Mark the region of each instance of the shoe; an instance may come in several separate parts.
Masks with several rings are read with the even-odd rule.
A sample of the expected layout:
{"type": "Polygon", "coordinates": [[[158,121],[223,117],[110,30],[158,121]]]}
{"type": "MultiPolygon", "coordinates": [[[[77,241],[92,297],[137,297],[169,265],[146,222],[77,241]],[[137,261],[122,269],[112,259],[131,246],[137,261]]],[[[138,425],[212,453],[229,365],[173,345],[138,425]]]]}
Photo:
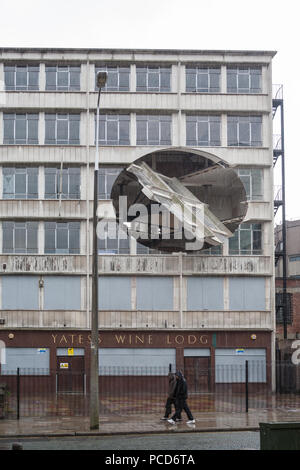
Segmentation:
{"type": "Polygon", "coordinates": [[[168,421],[167,419],[168,423],[173,424],[171,425],[175,424],[175,421],[173,419],[168,419],[168,421]]]}
{"type": "Polygon", "coordinates": [[[187,424],[195,424],[195,419],[194,419],[187,421],[186,425],[187,424]]]}
{"type": "Polygon", "coordinates": [[[168,417],[163,417],[161,418],[159,419],[161,420],[168,420],[168,417]]]}

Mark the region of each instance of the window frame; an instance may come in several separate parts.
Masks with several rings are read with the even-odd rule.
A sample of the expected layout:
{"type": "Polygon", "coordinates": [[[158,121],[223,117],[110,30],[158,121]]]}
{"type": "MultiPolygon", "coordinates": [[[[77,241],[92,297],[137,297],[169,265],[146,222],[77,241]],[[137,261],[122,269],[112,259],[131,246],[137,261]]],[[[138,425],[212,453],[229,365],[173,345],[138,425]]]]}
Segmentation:
{"type": "Polygon", "coordinates": [[[38,127],[39,119],[39,113],[3,113],[3,145],[38,145],[39,143],[38,127]],[[25,131],[25,138],[18,138],[17,136],[19,132],[25,131]],[[6,137],[6,135],[11,129],[13,132],[13,137],[6,137]],[[29,125],[30,122],[35,122],[34,127],[29,125]],[[10,129],[8,122],[11,121],[12,128],[10,129]],[[18,122],[20,127],[18,130],[18,122]],[[31,136],[34,135],[34,137],[31,136]]]}
{"type": "Polygon", "coordinates": [[[194,66],[190,65],[185,67],[185,85],[186,83],[185,89],[186,93],[220,93],[221,89],[220,85],[221,83],[221,67],[199,66],[194,66]],[[195,75],[195,87],[188,85],[188,81],[190,76],[195,75]],[[201,77],[205,75],[207,76],[207,87],[201,86],[201,77]],[[218,86],[213,86],[213,75],[218,75],[218,86]]]}
{"type": "Polygon", "coordinates": [[[105,84],[101,89],[101,92],[130,92],[130,66],[125,66],[117,65],[113,66],[105,65],[101,65],[99,66],[95,66],[95,91],[98,91],[99,89],[97,85],[97,76],[98,72],[107,72],[107,80],[105,84]],[[117,78],[117,86],[110,85],[110,74],[115,73],[117,78]],[[125,78],[126,85],[121,85],[125,78]]]}
{"type": "Polygon", "coordinates": [[[186,145],[191,146],[210,147],[221,146],[221,117],[218,115],[194,115],[186,114],[186,145]],[[208,141],[201,141],[199,138],[199,132],[200,134],[199,125],[201,123],[207,123],[207,127],[208,141]],[[188,128],[195,121],[195,135],[196,139],[194,140],[188,138],[189,132],[190,132],[188,128]],[[218,140],[213,140],[211,136],[213,132],[213,127],[216,123],[218,126],[218,140]]]}
{"type": "Polygon", "coordinates": [[[171,91],[172,83],[171,85],[172,67],[170,66],[140,65],[136,66],[136,92],[159,93],[170,93],[171,91]],[[157,86],[152,86],[149,84],[152,75],[155,75],[157,79],[157,86]],[[166,74],[167,78],[168,85],[164,85],[163,82],[165,79],[162,74],[166,74]],[[146,84],[139,84],[142,80],[146,84]],[[144,74],[144,78],[141,78],[142,74],[144,74]]]}
{"type": "Polygon", "coordinates": [[[70,167],[64,168],[54,167],[46,167],[44,172],[45,186],[45,190],[44,199],[58,199],[60,198],[66,200],[80,200],[81,196],[81,172],[80,167],[70,167]],[[54,175],[54,182],[55,190],[54,193],[46,192],[47,184],[52,184],[51,181],[47,183],[47,177],[50,177],[50,175],[54,175]],[[71,181],[72,176],[75,176],[75,179],[74,185],[78,184],[78,191],[76,194],[70,192],[70,187],[72,186],[71,181]],[[60,195],[60,187],[61,173],[63,178],[62,187],[62,192],[60,195]],[[63,191],[64,187],[64,183],[65,177],[67,184],[67,192],[63,191]],[[75,180],[78,178],[78,181],[75,180]]]}
{"type": "Polygon", "coordinates": [[[226,75],[227,83],[227,93],[240,94],[257,94],[262,93],[262,70],[261,66],[227,66],[227,71],[226,75]],[[248,82],[248,86],[245,87],[239,86],[239,82],[241,79],[241,77],[247,77],[248,82]],[[254,80],[253,76],[259,76],[259,87],[252,86],[254,80]],[[230,76],[235,77],[235,86],[229,86],[230,76]]]}
{"type": "Polygon", "coordinates": [[[37,65],[33,65],[25,64],[27,65],[16,64],[12,65],[4,64],[4,73],[5,91],[39,91],[39,74],[40,68],[39,64],[37,65]],[[20,73],[26,74],[26,79],[22,85],[18,85],[18,74],[20,79],[20,73]],[[8,85],[9,79],[8,74],[13,74],[13,85],[8,85]],[[36,77],[30,74],[35,74],[33,73],[37,73],[36,77]],[[29,83],[33,80],[34,84],[29,83]],[[22,72],[21,68],[26,70],[22,72]]]}
{"type": "Polygon", "coordinates": [[[45,113],[45,145],[80,145],[80,127],[81,117],[80,113],[45,113]],[[67,139],[58,139],[58,134],[63,130],[59,128],[59,124],[64,122],[68,123],[67,124],[67,139]],[[78,122],[78,139],[70,139],[71,130],[70,127],[72,122],[78,122]],[[54,129],[54,139],[47,138],[47,133],[51,133],[52,131],[50,124],[50,122],[55,122],[54,129]]]}
{"type": "Polygon", "coordinates": [[[263,201],[264,197],[263,182],[263,169],[261,168],[238,168],[237,173],[242,182],[244,186],[247,198],[247,201],[263,201]],[[255,177],[254,173],[255,171],[259,171],[260,176],[259,177],[259,181],[255,183],[255,177]],[[255,190],[254,192],[255,185],[260,186],[260,194],[254,194],[255,190]],[[243,180],[247,179],[246,178],[249,180],[249,184],[245,184],[243,180]],[[249,187],[249,194],[247,194],[247,187],[249,187]],[[244,174],[241,172],[245,172],[244,174]],[[245,173],[250,172],[247,174],[245,173]]]}
{"type": "Polygon", "coordinates": [[[80,228],[81,230],[80,222],[56,222],[50,221],[44,223],[44,250],[45,254],[66,254],[73,255],[80,254],[80,228]],[[78,230],[78,247],[74,248],[71,248],[71,230],[76,230],[74,229],[78,230]],[[66,236],[66,233],[63,234],[62,230],[67,230],[67,248],[58,248],[59,240],[58,242],[58,237],[63,235],[66,236]],[[51,240],[52,243],[54,240],[54,248],[47,248],[47,241],[49,243],[50,236],[49,231],[54,229],[54,239],[51,240]],[[47,240],[48,235],[49,239],[47,240]]]}
{"type": "MultiPolygon", "coordinates": [[[[109,191],[108,177],[115,177],[114,181],[115,181],[119,175],[123,170],[126,167],[112,166],[102,166],[102,164],[99,168],[98,177],[98,199],[103,200],[110,200],[111,190],[109,191]],[[102,182],[102,178],[104,181],[104,191],[102,191],[102,182]]],[[[114,183],[113,181],[112,185],[111,186],[112,189],[114,183]]]]}
{"type": "Polygon", "coordinates": [[[2,247],[2,252],[5,254],[38,254],[38,222],[28,221],[24,222],[6,221],[2,221],[2,240],[3,238],[2,247]],[[24,231],[23,238],[25,234],[25,244],[24,248],[16,248],[17,240],[17,230],[21,230],[24,231]],[[29,242],[29,231],[35,232],[33,241],[35,242],[35,247],[30,249],[28,246],[32,241],[31,239],[29,242]],[[11,241],[11,247],[5,247],[6,239],[5,230],[13,233],[9,233],[7,238],[11,241]]]}
{"type": "Polygon", "coordinates": [[[46,79],[45,88],[46,91],[65,92],[71,91],[73,92],[81,90],[81,65],[47,65],[46,63],[45,70],[46,79]],[[60,85],[59,83],[60,73],[66,73],[67,77],[67,85],[60,85]],[[55,85],[49,85],[49,73],[55,73],[55,85]],[[76,72],[78,75],[79,81],[76,80],[76,84],[72,84],[72,80],[75,78],[71,75],[76,72]],[[59,70],[61,69],[67,69],[65,70],[59,70]]]}
{"type": "Polygon", "coordinates": [[[227,143],[228,147],[262,147],[263,143],[262,126],[262,115],[227,115],[227,143]],[[243,142],[243,138],[241,140],[242,128],[245,124],[249,127],[247,129],[249,136],[248,142],[243,142]],[[254,140],[254,128],[256,124],[260,124],[259,130],[260,140],[254,140]],[[234,139],[230,134],[234,135],[235,137],[234,139]]]}
{"type": "Polygon", "coordinates": [[[8,167],[4,166],[2,170],[2,195],[3,199],[38,199],[38,167],[8,167]],[[24,193],[16,191],[16,177],[17,173],[25,175],[25,191],[24,193]],[[10,193],[5,191],[6,186],[5,179],[8,175],[12,175],[12,180],[13,192],[10,193]],[[36,188],[36,192],[30,194],[28,190],[30,184],[33,183],[36,188]],[[34,177],[34,181],[29,181],[29,177],[34,177]]]}
{"type": "Polygon", "coordinates": [[[249,224],[245,223],[239,226],[234,233],[233,237],[229,238],[229,255],[249,256],[253,256],[257,255],[258,256],[263,254],[263,224],[259,223],[253,223],[249,224]],[[241,245],[243,241],[242,234],[248,230],[250,234],[250,244],[251,248],[247,250],[242,247],[241,245]],[[233,241],[237,242],[238,249],[231,248],[230,245],[233,244],[233,241]],[[254,248],[254,246],[257,241],[259,242],[260,248],[258,249],[254,248]],[[260,235],[258,240],[255,239],[255,234],[259,233],[260,235]],[[260,226],[260,228],[255,228],[255,226],[260,226]],[[245,227],[249,225],[250,229],[245,227]]]}
{"type": "MultiPolygon", "coordinates": [[[[99,114],[99,123],[98,144],[104,146],[130,146],[130,127],[131,121],[130,114],[99,114]],[[117,127],[117,139],[108,139],[109,133],[109,123],[116,123],[117,127]],[[122,123],[126,123],[127,127],[125,132],[126,136],[123,139],[122,130],[122,123]],[[105,135],[103,139],[101,139],[101,135],[105,135]]],[[[97,124],[96,113],[95,115],[95,145],[96,143],[96,134],[97,124]]]]}
{"type": "Polygon", "coordinates": [[[149,146],[154,145],[172,145],[172,115],[161,115],[157,114],[155,115],[147,114],[149,115],[141,114],[136,115],[136,146],[143,145],[149,146]],[[158,139],[152,140],[149,137],[149,128],[152,122],[158,122],[158,139]],[[146,135],[146,140],[139,139],[139,133],[142,132],[139,126],[142,122],[146,122],[146,128],[142,131],[145,131],[146,135]],[[162,128],[164,123],[168,123],[168,132],[170,136],[170,139],[162,139],[162,135],[163,131],[162,128]]]}

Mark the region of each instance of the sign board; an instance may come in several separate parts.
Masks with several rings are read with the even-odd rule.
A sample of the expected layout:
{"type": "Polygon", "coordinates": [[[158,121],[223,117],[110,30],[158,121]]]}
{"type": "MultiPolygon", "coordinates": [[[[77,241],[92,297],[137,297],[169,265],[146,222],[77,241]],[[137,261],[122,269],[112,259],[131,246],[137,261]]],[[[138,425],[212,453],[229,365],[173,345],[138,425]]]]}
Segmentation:
{"type": "Polygon", "coordinates": [[[245,352],[246,351],[242,348],[239,348],[235,350],[235,351],[237,355],[244,354],[245,352]]]}
{"type": "Polygon", "coordinates": [[[68,348],[68,356],[73,356],[74,354],[74,348],[68,348]]]}
{"type": "Polygon", "coordinates": [[[69,363],[60,363],[60,369],[68,369],[69,367],[69,363]]]}
{"type": "Polygon", "coordinates": [[[46,353],[46,348],[38,348],[37,351],[38,354],[42,354],[46,353]]]}

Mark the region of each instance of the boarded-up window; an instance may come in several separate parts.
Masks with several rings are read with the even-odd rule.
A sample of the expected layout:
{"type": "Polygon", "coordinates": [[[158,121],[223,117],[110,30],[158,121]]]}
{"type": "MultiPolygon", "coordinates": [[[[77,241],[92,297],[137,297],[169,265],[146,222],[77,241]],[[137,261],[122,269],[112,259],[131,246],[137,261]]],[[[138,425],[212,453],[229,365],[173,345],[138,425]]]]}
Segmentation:
{"type": "Polygon", "coordinates": [[[39,278],[36,276],[29,276],[24,275],[22,276],[2,276],[2,310],[39,310],[39,278]]]}
{"type": "Polygon", "coordinates": [[[248,378],[249,382],[266,382],[266,349],[243,349],[245,348],[227,349],[215,349],[215,379],[216,383],[230,383],[245,382],[246,372],[246,359],[248,362],[248,378]]]}
{"type": "Polygon", "coordinates": [[[80,310],[81,306],[81,298],[80,277],[70,276],[48,276],[44,278],[44,310],[80,310]]]}
{"type": "Polygon", "coordinates": [[[229,278],[229,310],[247,310],[260,311],[266,309],[265,294],[265,278],[256,278],[243,277],[239,278],[229,278]]]}
{"type": "Polygon", "coordinates": [[[158,311],[163,310],[173,310],[173,278],[169,277],[151,277],[148,276],[144,277],[138,277],[136,281],[137,291],[137,310],[154,310],[158,311]]]}
{"type": "MultiPolygon", "coordinates": [[[[99,349],[99,375],[167,375],[169,371],[169,365],[171,364],[172,369],[174,372],[176,365],[176,350],[172,348],[107,348],[99,349]]],[[[144,335],[140,333],[136,335],[131,335],[131,341],[136,341],[141,344],[147,340],[148,335],[144,335]]],[[[128,335],[123,333],[116,333],[116,340],[122,343],[128,335]]]]}
{"type": "Polygon", "coordinates": [[[224,310],[223,289],[223,278],[206,277],[202,277],[194,277],[188,278],[187,283],[187,309],[192,311],[195,310],[224,310]]]}
{"type": "Polygon", "coordinates": [[[108,277],[99,277],[98,284],[99,293],[98,295],[99,301],[98,305],[100,310],[131,310],[131,277],[122,277],[110,276],[108,277]]]}
{"type": "Polygon", "coordinates": [[[16,375],[18,367],[21,375],[49,375],[50,357],[50,353],[48,348],[12,348],[8,347],[10,348],[6,348],[6,364],[1,364],[1,375],[9,374],[10,375],[16,375]]]}

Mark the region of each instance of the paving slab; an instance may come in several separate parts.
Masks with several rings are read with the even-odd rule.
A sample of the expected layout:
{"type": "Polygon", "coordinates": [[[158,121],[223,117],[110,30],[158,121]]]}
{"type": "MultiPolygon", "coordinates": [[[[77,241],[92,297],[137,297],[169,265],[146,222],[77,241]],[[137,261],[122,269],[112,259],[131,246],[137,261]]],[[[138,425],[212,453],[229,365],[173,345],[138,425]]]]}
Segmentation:
{"type": "Polygon", "coordinates": [[[15,419],[0,419],[0,438],[9,437],[75,436],[102,435],[140,434],[155,433],[197,432],[218,431],[259,430],[259,422],[300,422],[300,409],[282,410],[278,409],[276,410],[251,410],[247,413],[233,413],[209,412],[195,413],[196,424],[192,425],[188,425],[184,416],[183,421],[174,425],[168,423],[160,420],[161,415],[156,414],[124,415],[100,416],[99,423],[99,430],[90,430],[89,418],[80,416],[66,417],[38,417],[15,419]]]}

